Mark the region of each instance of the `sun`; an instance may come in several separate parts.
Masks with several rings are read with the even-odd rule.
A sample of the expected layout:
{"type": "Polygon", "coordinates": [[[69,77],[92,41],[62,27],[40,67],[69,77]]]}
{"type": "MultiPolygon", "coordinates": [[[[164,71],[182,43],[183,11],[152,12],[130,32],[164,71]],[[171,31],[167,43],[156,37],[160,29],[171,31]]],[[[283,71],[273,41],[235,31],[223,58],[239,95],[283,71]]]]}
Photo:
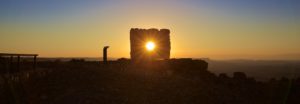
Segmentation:
{"type": "Polygon", "coordinates": [[[145,46],[148,51],[153,51],[155,48],[155,43],[151,41],[148,41],[145,46]]]}

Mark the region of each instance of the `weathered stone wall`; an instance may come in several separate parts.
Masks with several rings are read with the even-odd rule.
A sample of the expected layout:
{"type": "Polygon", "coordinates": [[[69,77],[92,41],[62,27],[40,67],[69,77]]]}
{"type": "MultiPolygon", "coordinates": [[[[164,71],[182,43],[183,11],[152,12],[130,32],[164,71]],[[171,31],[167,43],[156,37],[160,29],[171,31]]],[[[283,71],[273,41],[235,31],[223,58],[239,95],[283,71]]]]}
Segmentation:
{"type": "Polygon", "coordinates": [[[161,30],[155,29],[144,29],[132,28],[130,31],[130,41],[131,53],[130,51],[131,59],[134,60],[143,60],[151,58],[152,59],[169,59],[170,57],[171,44],[170,41],[170,30],[168,29],[159,29],[161,30]],[[148,52],[145,48],[145,46],[148,41],[152,41],[154,42],[156,46],[154,50],[152,52],[148,52]]]}

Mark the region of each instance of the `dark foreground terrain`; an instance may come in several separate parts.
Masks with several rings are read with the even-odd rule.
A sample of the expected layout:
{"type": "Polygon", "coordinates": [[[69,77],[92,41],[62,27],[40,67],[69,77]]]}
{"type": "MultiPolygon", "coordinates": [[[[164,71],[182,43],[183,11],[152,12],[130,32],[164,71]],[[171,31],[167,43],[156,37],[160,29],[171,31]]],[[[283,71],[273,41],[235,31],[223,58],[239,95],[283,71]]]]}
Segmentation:
{"type": "MultiPolygon", "coordinates": [[[[69,62],[52,61],[38,62],[38,67],[36,71],[29,70],[9,76],[6,74],[1,74],[0,83],[0,104],[76,104],[162,104],[248,104],[300,104],[300,79],[292,79],[282,78],[278,80],[274,79],[264,82],[259,82],[252,78],[248,78],[243,72],[235,72],[233,77],[229,77],[225,74],[215,75],[207,70],[208,65],[205,61],[184,59],[173,60],[149,62],[145,63],[137,62],[131,62],[127,60],[122,60],[110,62],[106,65],[98,62],[86,62],[82,60],[73,60],[69,62]]],[[[25,64],[22,68],[26,68],[25,64]]]]}

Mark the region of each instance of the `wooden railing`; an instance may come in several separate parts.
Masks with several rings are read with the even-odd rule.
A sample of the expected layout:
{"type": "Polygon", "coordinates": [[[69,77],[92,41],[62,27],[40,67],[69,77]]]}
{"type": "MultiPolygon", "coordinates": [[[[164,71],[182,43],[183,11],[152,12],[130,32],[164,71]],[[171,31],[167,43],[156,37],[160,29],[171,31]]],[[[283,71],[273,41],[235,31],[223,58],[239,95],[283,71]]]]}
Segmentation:
{"type": "Polygon", "coordinates": [[[0,53],[0,58],[4,57],[5,59],[6,57],[9,58],[9,64],[10,62],[9,66],[10,70],[12,68],[13,64],[12,64],[14,60],[14,58],[17,58],[17,69],[19,72],[20,68],[20,62],[22,57],[33,57],[33,69],[36,69],[36,63],[38,62],[36,62],[38,54],[21,54],[7,53],[0,53]]]}
{"type": "Polygon", "coordinates": [[[6,67],[3,68],[0,67],[0,71],[1,71],[5,72],[3,73],[0,72],[0,79],[4,80],[3,81],[2,86],[3,84],[3,89],[1,87],[1,90],[3,90],[9,104],[29,104],[30,102],[26,89],[25,89],[23,84],[24,80],[24,77],[21,77],[25,75],[24,73],[29,73],[20,70],[20,62],[22,57],[32,57],[33,59],[33,69],[36,69],[36,62],[38,54],[20,54],[4,53],[0,53],[0,63],[6,67]],[[15,59],[17,58],[17,70],[13,70],[14,68],[15,59]],[[10,66],[8,67],[5,66],[10,66]]]}

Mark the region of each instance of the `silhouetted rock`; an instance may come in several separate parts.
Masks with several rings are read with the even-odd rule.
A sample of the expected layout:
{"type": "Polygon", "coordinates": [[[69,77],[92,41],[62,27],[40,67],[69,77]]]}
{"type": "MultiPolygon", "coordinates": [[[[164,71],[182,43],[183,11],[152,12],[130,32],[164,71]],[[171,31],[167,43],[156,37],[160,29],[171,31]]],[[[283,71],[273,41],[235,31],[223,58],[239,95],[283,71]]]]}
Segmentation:
{"type": "Polygon", "coordinates": [[[129,61],[131,59],[125,58],[120,58],[116,60],[119,61],[123,61],[121,62],[125,61],[129,61]]]}
{"type": "Polygon", "coordinates": [[[69,61],[75,63],[81,63],[86,61],[83,59],[76,59],[74,58],[69,61]]]}
{"type": "Polygon", "coordinates": [[[225,73],[221,73],[220,75],[219,73],[219,78],[224,79],[228,79],[229,78],[227,74],[225,73]]]}
{"type": "Polygon", "coordinates": [[[207,70],[208,66],[208,63],[206,61],[200,60],[195,60],[188,58],[184,58],[180,59],[173,59],[167,60],[169,67],[169,69],[174,71],[174,73],[176,73],[180,75],[188,76],[193,77],[210,77],[214,76],[207,70]]]}
{"type": "Polygon", "coordinates": [[[170,30],[166,29],[162,29],[158,30],[159,29],[142,29],[132,28],[130,31],[130,43],[131,49],[130,53],[132,61],[133,60],[144,60],[149,58],[154,59],[169,59],[170,57],[171,44],[170,41],[170,30]],[[153,52],[147,52],[147,49],[146,51],[145,46],[148,41],[150,41],[154,42],[156,46],[153,52]]]}
{"type": "Polygon", "coordinates": [[[282,77],[280,80],[281,82],[288,83],[289,81],[290,80],[286,77],[282,77]]]}
{"type": "Polygon", "coordinates": [[[245,73],[243,72],[234,72],[233,74],[233,78],[236,79],[247,79],[247,77],[245,73]]]}

